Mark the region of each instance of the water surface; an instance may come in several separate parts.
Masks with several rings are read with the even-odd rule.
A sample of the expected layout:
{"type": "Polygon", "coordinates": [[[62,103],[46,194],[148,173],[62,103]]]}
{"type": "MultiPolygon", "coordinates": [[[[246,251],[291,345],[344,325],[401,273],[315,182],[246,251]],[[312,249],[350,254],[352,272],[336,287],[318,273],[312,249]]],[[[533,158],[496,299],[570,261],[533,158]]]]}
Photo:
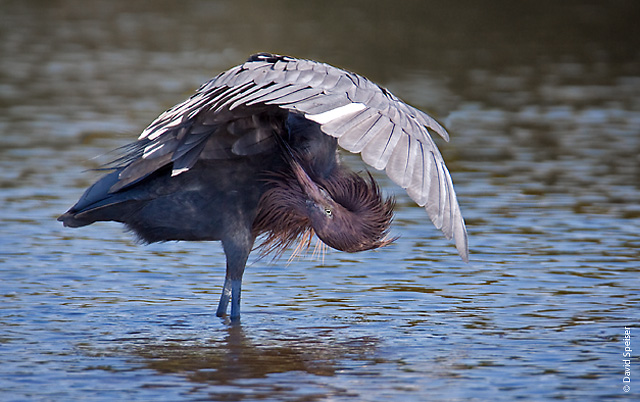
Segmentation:
{"type": "MultiPolygon", "coordinates": [[[[598,5],[574,0],[544,6],[533,2],[405,2],[401,7],[383,2],[233,2],[223,1],[89,2],[0,1],[0,400],[178,401],[183,400],[364,401],[605,400],[638,398],[638,352],[633,352],[631,390],[623,392],[623,329],[630,326],[634,348],[639,350],[640,162],[640,37],[637,26],[638,6],[630,0],[598,5]],[[116,223],[103,223],[72,231],[55,221],[100,174],[89,170],[112,158],[107,152],[131,141],[161,111],[184,99],[204,80],[244,60],[251,53],[265,50],[317,59],[360,72],[442,121],[451,132],[451,143],[438,142],[451,171],[470,234],[471,263],[460,262],[453,246],[429,223],[427,215],[382,175],[377,175],[386,193],[399,197],[393,233],[402,237],[389,248],[352,255],[331,250],[326,255],[272,263],[252,257],[244,279],[242,325],[234,326],[213,316],[224,276],[224,255],[218,243],[172,243],[140,246],[116,223]]],[[[346,163],[362,170],[357,158],[345,155],[346,163]]]]}

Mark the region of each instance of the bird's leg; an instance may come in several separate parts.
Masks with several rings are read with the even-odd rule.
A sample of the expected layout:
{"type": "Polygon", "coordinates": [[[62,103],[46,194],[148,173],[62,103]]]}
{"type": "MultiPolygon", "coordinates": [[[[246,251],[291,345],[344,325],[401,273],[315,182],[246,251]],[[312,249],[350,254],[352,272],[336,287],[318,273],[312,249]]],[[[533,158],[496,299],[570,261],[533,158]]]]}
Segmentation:
{"type": "Polygon", "coordinates": [[[223,240],[223,246],[227,259],[227,265],[225,281],[216,314],[219,318],[226,314],[229,301],[231,301],[231,312],[230,317],[232,321],[238,321],[240,318],[240,308],[242,279],[246,263],[255,239],[249,230],[248,233],[223,240]]]}
{"type": "Polygon", "coordinates": [[[242,279],[233,280],[226,276],[225,280],[216,314],[219,318],[225,316],[227,311],[229,301],[231,300],[231,319],[236,321],[240,316],[240,311],[241,289],[242,279]]]}
{"type": "Polygon", "coordinates": [[[230,317],[232,321],[236,321],[240,319],[240,309],[241,293],[241,289],[242,279],[237,280],[231,280],[231,313],[230,317]]]}
{"type": "Polygon", "coordinates": [[[226,313],[229,301],[232,293],[231,288],[231,280],[226,276],[225,280],[220,299],[216,314],[219,317],[223,317],[226,313]]]}

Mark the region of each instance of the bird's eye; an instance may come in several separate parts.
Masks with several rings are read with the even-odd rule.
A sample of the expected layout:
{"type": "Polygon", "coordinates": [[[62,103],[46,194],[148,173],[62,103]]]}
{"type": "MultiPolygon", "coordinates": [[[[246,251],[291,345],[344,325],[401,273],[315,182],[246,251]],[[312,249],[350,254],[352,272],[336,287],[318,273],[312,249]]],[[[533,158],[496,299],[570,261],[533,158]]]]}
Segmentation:
{"type": "Polygon", "coordinates": [[[325,214],[329,217],[332,217],[332,210],[329,208],[325,208],[324,210],[325,214]]]}

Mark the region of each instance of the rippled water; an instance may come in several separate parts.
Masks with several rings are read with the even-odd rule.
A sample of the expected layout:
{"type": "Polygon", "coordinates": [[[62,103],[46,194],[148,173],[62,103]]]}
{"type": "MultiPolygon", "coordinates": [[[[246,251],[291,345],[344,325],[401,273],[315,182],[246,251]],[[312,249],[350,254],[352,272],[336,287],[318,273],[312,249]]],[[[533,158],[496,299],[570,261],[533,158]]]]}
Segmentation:
{"type": "MultiPolygon", "coordinates": [[[[214,400],[361,401],[577,400],[634,399],[639,393],[638,373],[640,278],[640,33],[636,27],[639,8],[631,0],[599,5],[577,1],[541,6],[533,2],[406,2],[402,8],[382,2],[351,3],[186,1],[172,2],[1,1],[0,20],[0,400],[38,400],[145,401],[214,400]],[[174,243],[140,246],[117,224],[105,223],[77,230],[63,228],[55,220],[99,174],[87,170],[109,160],[105,153],[132,140],[159,112],[187,97],[201,82],[261,49],[318,59],[361,72],[413,104],[434,114],[451,130],[452,142],[440,144],[451,171],[470,233],[471,263],[460,262],[453,247],[429,224],[427,216],[383,176],[377,176],[387,192],[397,194],[398,206],[393,233],[402,236],[395,245],[382,250],[351,255],[334,251],[290,262],[253,259],[245,275],[242,325],[233,326],[213,315],[224,276],[224,255],[218,243],[174,243]],[[630,327],[633,352],[630,392],[623,392],[624,327],[630,327]]],[[[344,157],[359,170],[358,158],[344,157]]]]}

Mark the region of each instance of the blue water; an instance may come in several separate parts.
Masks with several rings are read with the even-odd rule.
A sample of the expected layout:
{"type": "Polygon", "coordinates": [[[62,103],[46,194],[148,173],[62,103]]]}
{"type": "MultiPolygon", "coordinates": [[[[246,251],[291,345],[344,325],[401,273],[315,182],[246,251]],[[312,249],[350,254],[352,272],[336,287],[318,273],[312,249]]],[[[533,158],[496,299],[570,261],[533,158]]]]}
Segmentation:
{"type": "MultiPolygon", "coordinates": [[[[639,394],[638,372],[640,279],[640,58],[633,2],[606,7],[574,0],[546,8],[529,3],[496,2],[486,10],[472,2],[445,5],[409,1],[403,9],[380,2],[344,4],[213,2],[96,3],[71,1],[57,2],[0,2],[0,221],[0,401],[86,400],[91,401],[392,401],[635,400],[639,394]],[[89,170],[112,158],[106,152],[131,141],[157,114],[188,96],[201,82],[261,49],[324,60],[363,73],[411,103],[435,115],[451,132],[451,143],[438,142],[451,171],[470,236],[471,261],[466,265],[418,207],[383,175],[375,173],[385,192],[399,198],[392,233],[401,239],[384,249],[350,255],[336,251],[276,262],[252,256],[244,278],[242,325],[232,325],[214,315],[224,276],[224,255],[219,243],[170,243],[141,246],[115,222],[72,230],[55,221],[100,174],[89,170]],[[624,327],[631,328],[631,382],[623,383],[624,327]]],[[[344,155],[345,163],[362,170],[358,158],[344,155]]]]}

